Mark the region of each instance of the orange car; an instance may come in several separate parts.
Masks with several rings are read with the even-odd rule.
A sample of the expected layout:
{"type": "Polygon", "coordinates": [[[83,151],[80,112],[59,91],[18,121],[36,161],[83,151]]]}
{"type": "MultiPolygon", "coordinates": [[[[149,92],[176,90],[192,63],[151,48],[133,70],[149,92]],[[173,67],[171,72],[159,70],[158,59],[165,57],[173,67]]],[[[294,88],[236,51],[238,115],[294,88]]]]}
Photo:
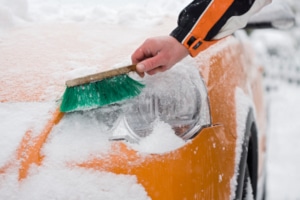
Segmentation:
{"type": "MultiPolygon", "coordinates": [[[[185,59],[167,72],[142,79],[146,86],[141,95],[133,99],[93,110],[64,114],[59,111],[59,98],[64,88],[64,80],[103,67],[111,66],[113,62],[122,63],[131,51],[152,31],[152,36],[169,26],[163,23],[157,30],[133,30],[138,36],[132,40],[126,41],[112,35],[113,43],[102,39],[101,35],[115,34],[121,29],[124,37],[132,35],[132,28],[109,25],[104,29],[100,29],[93,24],[50,24],[13,30],[0,49],[1,71],[8,77],[1,79],[1,110],[5,113],[8,106],[14,107],[15,115],[28,116],[26,123],[16,120],[15,125],[19,127],[23,123],[17,142],[0,162],[0,196],[5,197],[5,191],[12,187],[12,195],[23,189],[23,195],[29,195],[24,188],[28,187],[33,191],[49,189],[48,193],[41,193],[41,198],[67,199],[59,195],[68,193],[68,189],[84,181],[81,174],[93,172],[97,173],[97,178],[101,180],[100,172],[122,176],[136,177],[137,185],[143,188],[145,199],[221,199],[241,199],[251,196],[258,200],[264,196],[266,136],[266,117],[262,79],[263,68],[257,63],[246,34],[242,31],[221,40],[194,59],[185,59]],[[75,169],[80,172],[73,178],[77,181],[65,188],[59,189],[44,182],[32,185],[33,180],[53,180],[41,177],[45,176],[45,169],[54,169],[51,174],[60,174],[58,179],[65,180],[69,178],[67,171],[75,169]],[[94,48],[95,43],[105,44],[105,49],[94,48]],[[18,180],[16,186],[10,182],[15,176],[18,180]],[[118,57],[110,56],[101,57],[101,52],[105,55],[119,55],[118,57]],[[64,174],[59,170],[58,166],[65,169],[64,174]],[[24,114],[17,113],[25,107],[24,114]],[[92,40],[82,39],[88,35],[92,40]],[[18,49],[13,49],[14,45],[18,45],[18,49]],[[12,59],[13,54],[19,59],[12,59]],[[95,67],[100,62],[103,66],[95,67]],[[83,66],[89,66],[88,70],[83,66]]],[[[83,183],[89,183],[100,193],[106,192],[101,199],[117,199],[107,194],[115,191],[108,187],[97,189],[99,183],[94,183],[91,178],[83,183]]],[[[70,199],[93,199],[92,194],[83,196],[71,194],[70,199]]],[[[8,118],[2,123],[17,119],[12,113],[7,112],[8,118]]],[[[132,198],[124,197],[125,199],[142,199],[134,192],[132,198]]],[[[2,138],[7,137],[9,133],[2,133],[2,138]]],[[[132,188],[124,191],[129,194],[132,188]]]]}

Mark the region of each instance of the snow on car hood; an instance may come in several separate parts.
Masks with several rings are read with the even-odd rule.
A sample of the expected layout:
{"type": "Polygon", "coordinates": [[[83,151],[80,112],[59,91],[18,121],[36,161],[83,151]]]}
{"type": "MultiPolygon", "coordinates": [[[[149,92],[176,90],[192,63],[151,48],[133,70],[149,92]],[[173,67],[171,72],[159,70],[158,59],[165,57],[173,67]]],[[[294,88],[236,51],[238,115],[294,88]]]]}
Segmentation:
{"type": "MultiPolygon", "coordinates": [[[[151,2],[145,1],[134,1],[130,4],[119,1],[105,6],[94,1],[82,5],[82,1],[52,1],[22,0],[0,0],[0,46],[1,62],[5,69],[1,69],[0,110],[1,122],[0,127],[1,139],[0,167],[11,161],[26,131],[31,128],[34,133],[39,133],[50,116],[50,112],[55,109],[64,88],[64,81],[79,75],[93,73],[108,66],[120,65],[130,62],[129,56],[137,45],[136,41],[142,42],[147,36],[157,34],[152,29],[156,27],[167,34],[172,30],[176,21],[167,26],[165,22],[170,21],[170,16],[176,16],[178,12],[188,2],[180,1],[176,2],[159,0],[151,2]],[[127,40],[117,44],[112,42],[121,35],[113,26],[117,24],[125,29],[122,36],[127,40]],[[127,48],[126,54],[118,52],[120,46],[127,48]]],[[[42,166],[32,166],[26,179],[21,182],[18,181],[18,169],[10,169],[6,174],[0,174],[0,199],[122,199],[136,199],[140,200],[149,199],[145,190],[137,181],[136,176],[124,175],[118,175],[111,173],[82,169],[74,167],[70,168],[64,163],[74,160],[79,161],[92,156],[97,157],[99,151],[104,152],[109,151],[110,147],[107,134],[101,134],[101,125],[97,123],[97,119],[86,115],[75,114],[64,119],[54,128],[42,150],[43,155],[47,155],[42,166]]],[[[158,123],[158,128],[160,132],[172,133],[170,127],[162,123],[158,123]]],[[[185,143],[176,138],[176,147],[185,143]]],[[[164,141],[170,142],[170,134],[164,141]]],[[[140,148],[145,150],[150,147],[140,148]]],[[[159,152],[164,152],[161,148],[159,152]]]]}

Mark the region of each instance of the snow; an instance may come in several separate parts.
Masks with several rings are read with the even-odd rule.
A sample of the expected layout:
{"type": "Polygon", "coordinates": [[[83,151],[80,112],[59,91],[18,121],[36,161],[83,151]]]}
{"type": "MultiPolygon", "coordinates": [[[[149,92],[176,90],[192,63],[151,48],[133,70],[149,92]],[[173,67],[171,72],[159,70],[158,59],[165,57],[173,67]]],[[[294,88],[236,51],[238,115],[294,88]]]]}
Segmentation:
{"type": "Polygon", "coordinates": [[[292,200],[300,198],[299,184],[300,176],[299,172],[300,164],[299,132],[300,128],[299,117],[300,109],[299,105],[300,97],[300,89],[299,85],[292,85],[282,81],[277,91],[272,92],[269,107],[270,111],[269,116],[270,123],[269,130],[267,150],[268,151],[267,158],[267,177],[268,185],[267,189],[268,193],[268,199],[281,199],[292,200]]]}
{"type": "MultiPolygon", "coordinates": [[[[89,51],[90,58],[78,50],[72,54],[58,56],[59,53],[49,55],[49,52],[57,52],[62,50],[50,44],[51,40],[55,41],[55,34],[61,34],[59,23],[67,26],[70,34],[64,37],[73,37],[72,32],[77,26],[91,28],[94,23],[117,24],[134,30],[141,25],[150,30],[152,26],[159,26],[167,17],[176,15],[190,1],[155,0],[151,1],[143,0],[131,0],[130,2],[121,0],[102,0],[100,5],[96,0],[85,2],[78,0],[0,0],[0,48],[11,48],[9,57],[6,61],[11,67],[15,64],[13,57],[15,52],[26,66],[34,59],[38,59],[41,66],[45,63],[49,63],[57,69],[56,73],[51,75],[62,81],[86,73],[94,73],[98,67],[95,63],[103,56],[96,53],[100,50],[95,47],[91,50],[92,42],[82,47],[81,51],[89,51]],[[57,63],[67,58],[74,58],[74,62],[68,61],[70,68],[64,78],[60,74],[65,71],[57,63]],[[42,47],[43,42],[33,45],[25,37],[34,37],[50,41],[47,47],[42,47]],[[34,46],[36,52],[41,52],[42,57],[35,57],[33,52],[22,52],[23,46],[34,46]],[[88,68],[81,65],[79,61],[88,59],[92,60],[88,68]],[[57,30],[57,32],[46,32],[49,30],[57,30]],[[32,28],[33,32],[25,32],[32,28]],[[13,44],[23,44],[17,47],[13,44]],[[15,37],[9,35],[16,33],[15,37]]],[[[110,150],[107,134],[97,134],[100,130],[105,133],[112,127],[99,125],[97,118],[84,114],[77,113],[69,116],[56,126],[47,143],[41,151],[48,156],[42,167],[32,167],[29,173],[30,178],[25,180],[19,184],[16,169],[12,169],[4,175],[0,175],[0,199],[102,199],[132,199],[145,200],[149,198],[142,185],[138,183],[135,176],[121,175],[77,168],[71,169],[64,165],[65,161],[78,160],[91,156],[95,157],[97,152],[110,150]],[[57,166],[51,165],[51,160],[56,160],[57,166]],[[78,118],[83,122],[84,126],[78,124],[78,118]],[[84,130],[85,137],[80,137],[84,130]],[[70,140],[77,142],[70,144],[70,140]]],[[[291,200],[300,199],[299,182],[300,155],[299,140],[300,87],[299,56],[300,33],[299,28],[295,28],[291,31],[262,30],[253,32],[251,39],[265,66],[272,66],[265,69],[266,73],[265,81],[269,92],[267,92],[269,115],[267,170],[267,199],[274,200],[280,199],[291,200]]],[[[28,128],[34,128],[33,132],[39,132],[49,118],[49,113],[56,105],[52,102],[45,102],[40,100],[32,101],[33,97],[28,97],[22,102],[0,103],[0,116],[1,120],[0,131],[3,139],[0,140],[0,166],[5,165],[13,156],[14,152],[28,128]]],[[[144,152],[154,152],[158,153],[180,147],[185,142],[175,137],[169,125],[157,120],[153,134],[141,141],[140,145],[132,145],[132,147],[144,152]],[[157,135],[168,138],[172,136],[172,146],[167,146],[157,139],[157,135]]],[[[56,88],[50,88],[44,95],[45,99],[53,100],[57,98],[56,88]]],[[[83,34],[96,44],[98,31],[83,34]]],[[[0,71],[2,83],[7,88],[11,87],[10,80],[0,71]]],[[[240,90],[236,91],[239,104],[247,103],[240,90]]],[[[295,10],[300,10],[299,0],[288,0],[295,10]]],[[[27,89],[33,87],[36,83],[23,77],[23,84],[28,84],[27,89]]],[[[117,33],[101,32],[112,37],[120,37],[117,33]]],[[[70,49],[82,43],[74,39],[74,44],[69,44],[70,49]]],[[[107,45],[107,51],[112,51],[118,44],[107,45]]],[[[135,37],[144,38],[136,30],[135,37]]],[[[118,60],[120,65],[124,61],[123,57],[118,60]]],[[[132,36],[123,36],[131,40],[132,36]]],[[[28,73],[35,73],[28,68],[28,73]]],[[[238,127],[239,132],[245,127],[238,127]]],[[[7,95],[1,91],[2,97],[7,95]]],[[[243,110],[239,115],[244,116],[243,110]]],[[[218,181],[222,181],[221,174],[218,181]]],[[[48,75],[47,70],[44,75],[48,75]]]]}
{"type": "MultiPolygon", "coordinates": [[[[14,76],[7,77],[1,71],[1,87],[6,88],[20,87],[29,93],[20,95],[20,89],[0,91],[1,96],[0,113],[1,119],[0,134],[5,139],[0,140],[1,151],[0,156],[0,166],[2,167],[14,161],[15,151],[20,143],[25,132],[29,129],[35,134],[40,133],[57,105],[58,97],[63,87],[64,80],[96,72],[100,66],[95,65],[104,57],[101,53],[115,51],[120,44],[110,44],[108,40],[105,50],[97,48],[99,35],[110,37],[120,37],[119,33],[104,30],[94,29],[95,24],[99,25],[104,24],[108,27],[112,24],[117,24],[136,31],[136,38],[132,35],[122,36],[128,38],[124,43],[128,43],[138,37],[145,38],[138,33],[138,25],[143,24],[145,29],[160,25],[163,18],[168,17],[171,12],[163,12],[163,9],[168,9],[175,5],[169,1],[140,2],[148,9],[133,4],[129,4],[122,1],[117,2],[107,1],[107,6],[95,2],[81,5],[81,1],[67,1],[63,4],[59,1],[13,0],[0,0],[0,44],[3,53],[2,62],[6,67],[5,71],[14,76]],[[52,87],[43,87],[49,83],[45,82],[41,85],[41,80],[48,80],[48,76],[53,77],[52,87]],[[38,74],[35,80],[31,80],[25,74],[38,74]],[[78,34],[84,34],[83,39],[78,40],[78,34]],[[62,33],[67,40],[62,39],[61,35],[62,33]],[[89,64],[85,67],[82,63],[89,64]],[[86,29],[91,31],[80,31],[86,29]],[[43,88],[41,93],[39,87],[43,88]]],[[[27,179],[19,183],[18,176],[18,169],[11,167],[5,173],[0,175],[0,199],[99,199],[115,200],[120,199],[128,199],[148,200],[149,198],[143,186],[138,183],[136,177],[132,175],[120,175],[67,166],[66,163],[85,161],[89,157],[96,158],[100,156],[99,152],[105,153],[111,149],[108,131],[113,128],[114,122],[103,121],[103,114],[95,112],[73,113],[64,118],[52,131],[41,151],[45,158],[42,166],[31,166],[27,179]]],[[[147,138],[133,148],[139,148],[144,152],[165,152],[184,145],[185,141],[176,136],[170,126],[162,122],[158,122],[152,138],[147,138]],[[165,132],[165,140],[159,140],[155,136],[165,132]],[[170,145],[161,145],[162,141],[166,144],[167,138],[170,145]]],[[[129,61],[128,55],[120,56],[115,64],[121,65],[129,61]]],[[[176,12],[175,6],[171,11],[176,12]]]]}
{"type": "MultiPolygon", "coordinates": [[[[237,112],[236,121],[237,119],[237,133],[236,148],[235,153],[236,151],[235,164],[235,174],[231,179],[230,181],[231,191],[235,191],[237,184],[237,177],[236,177],[239,173],[239,165],[241,157],[242,151],[242,145],[244,141],[245,132],[246,128],[246,122],[248,115],[249,109],[251,105],[251,101],[249,98],[241,88],[236,88],[235,93],[235,97],[237,112]]],[[[230,199],[234,199],[236,197],[232,195],[230,199]]],[[[236,193],[232,193],[233,195],[236,193]]]]}
{"type": "Polygon", "coordinates": [[[276,30],[257,30],[251,36],[255,48],[265,67],[265,83],[267,91],[267,102],[269,127],[267,137],[267,199],[273,200],[280,199],[291,200],[300,199],[299,182],[300,178],[298,170],[300,166],[299,132],[300,126],[299,119],[300,77],[299,68],[300,60],[299,56],[300,50],[300,34],[299,30],[300,18],[300,6],[299,1],[291,1],[290,2],[296,15],[296,27],[288,31],[276,30]]]}
{"type": "Polygon", "coordinates": [[[158,119],[154,122],[154,126],[153,133],[141,140],[139,144],[131,144],[132,148],[140,152],[153,153],[164,153],[181,147],[185,144],[184,140],[178,137],[176,137],[174,131],[170,125],[158,119]]]}
{"type": "Polygon", "coordinates": [[[72,200],[81,199],[101,199],[114,200],[118,199],[131,200],[150,200],[146,192],[142,186],[138,184],[135,176],[123,175],[118,175],[111,173],[104,173],[97,171],[75,168],[69,169],[63,166],[56,166],[52,167],[44,166],[37,169],[31,169],[30,178],[25,180],[20,184],[18,184],[18,180],[13,173],[6,177],[0,179],[0,195],[1,199],[32,200],[49,199],[68,199],[72,200]]]}
{"type": "Polygon", "coordinates": [[[1,120],[0,133],[5,135],[5,139],[1,139],[0,142],[1,151],[0,152],[0,166],[3,166],[9,159],[13,155],[14,151],[18,146],[22,138],[28,127],[33,127],[36,131],[40,131],[43,125],[49,117],[47,111],[54,105],[47,103],[40,103],[23,102],[19,103],[7,103],[9,104],[0,103],[0,110],[1,110],[0,114],[1,120]],[[41,123],[37,125],[36,120],[39,119],[41,123]],[[15,123],[18,126],[14,126],[15,123]]]}

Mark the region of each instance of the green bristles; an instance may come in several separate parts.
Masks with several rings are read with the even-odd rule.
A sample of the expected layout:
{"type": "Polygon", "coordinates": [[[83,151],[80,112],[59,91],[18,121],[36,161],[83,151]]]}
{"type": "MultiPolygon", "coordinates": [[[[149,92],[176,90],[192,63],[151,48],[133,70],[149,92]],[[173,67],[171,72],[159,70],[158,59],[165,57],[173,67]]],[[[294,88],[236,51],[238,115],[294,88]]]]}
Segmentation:
{"type": "Polygon", "coordinates": [[[73,111],[90,109],[103,106],[124,100],[135,97],[140,94],[142,89],[145,85],[131,78],[127,74],[123,74],[110,78],[104,79],[100,81],[85,84],[72,87],[67,87],[64,94],[62,98],[62,102],[60,108],[61,112],[69,112],[73,111]]]}

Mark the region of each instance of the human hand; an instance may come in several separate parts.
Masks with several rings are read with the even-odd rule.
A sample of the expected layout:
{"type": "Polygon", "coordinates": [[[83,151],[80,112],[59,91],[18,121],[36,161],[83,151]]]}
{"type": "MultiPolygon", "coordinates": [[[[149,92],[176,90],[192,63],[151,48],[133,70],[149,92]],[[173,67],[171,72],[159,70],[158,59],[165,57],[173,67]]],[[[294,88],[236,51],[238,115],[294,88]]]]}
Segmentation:
{"type": "Polygon", "coordinates": [[[180,43],[176,39],[171,36],[162,36],[160,37],[155,37],[147,39],[132,55],[131,58],[133,64],[137,64],[136,68],[139,75],[143,77],[145,73],[152,75],[158,72],[162,72],[167,70],[171,68],[175,64],[185,57],[189,54],[188,50],[180,43]]]}

